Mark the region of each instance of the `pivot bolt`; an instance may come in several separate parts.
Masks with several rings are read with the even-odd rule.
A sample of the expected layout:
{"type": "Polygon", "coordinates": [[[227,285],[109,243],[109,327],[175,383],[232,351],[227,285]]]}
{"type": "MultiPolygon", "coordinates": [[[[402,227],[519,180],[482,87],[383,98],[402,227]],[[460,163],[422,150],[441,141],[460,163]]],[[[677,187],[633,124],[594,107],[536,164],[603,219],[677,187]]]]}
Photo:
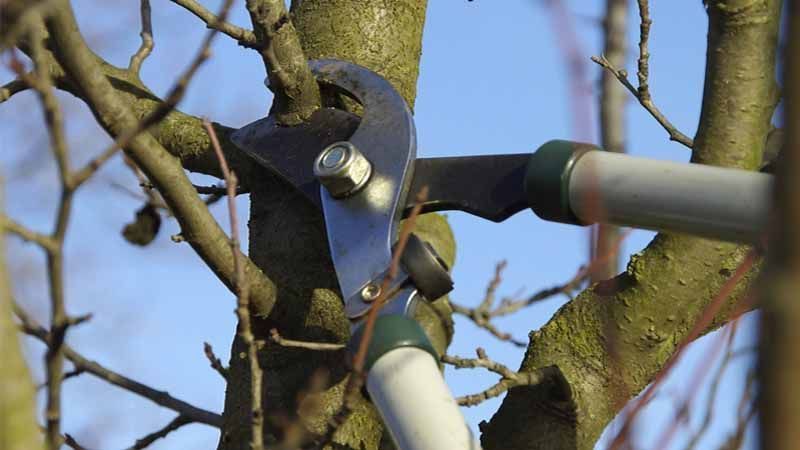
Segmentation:
{"type": "Polygon", "coordinates": [[[370,162],[356,148],[351,142],[341,141],[330,145],[323,150],[314,161],[314,173],[320,182],[334,198],[344,198],[355,193],[366,185],[370,177],[372,169],[370,162]]]}
{"type": "Polygon", "coordinates": [[[365,302],[370,302],[376,300],[380,296],[381,292],[381,287],[378,285],[373,283],[369,283],[361,290],[361,294],[362,298],[365,302]]]}

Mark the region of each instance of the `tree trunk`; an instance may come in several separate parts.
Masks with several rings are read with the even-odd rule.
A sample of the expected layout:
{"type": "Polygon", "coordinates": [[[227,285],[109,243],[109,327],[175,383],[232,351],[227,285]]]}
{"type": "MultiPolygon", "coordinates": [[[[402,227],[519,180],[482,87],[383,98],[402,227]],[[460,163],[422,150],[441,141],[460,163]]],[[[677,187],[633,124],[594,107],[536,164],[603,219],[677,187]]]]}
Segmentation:
{"type": "MultiPolygon", "coordinates": [[[[251,187],[250,256],[276,285],[277,295],[276,305],[268,318],[254,322],[257,339],[265,339],[270,329],[275,327],[286,338],[345,343],[349,337],[349,323],[345,316],[328,250],[323,216],[289,188],[275,180],[265,182],[254,176],[251,187]]],[[[412,107],[414,102],[426,5],[426,0],[383,1],[379,0],[306,0],[292,4],[292,16],[308,59],[335,58],[351,61],[375,70],[390,81],[412,107]]],[[[319,395],[317,410],[300,418],[306,428],[316,432],[323,430],[327,419],[339,408],[347,374],[342,352],[315,352],[267,345],[259,356],[264,373],[265,442],[280,440],[282,432],[278,417],[295,418],[298,394],[306,387],[311,376],[319,369],[328,371],[329,387],[319,395]]],[[[219,449],[245,449],[249,440],[249,371],[240,341],[234,340],[219,449]]],[[[335,441],[347,448],[372,450],[380,447],[383,432],[379,416],[365,399],[335,436],[335,441]]],[[[442,216],[432,214],[420,217],[415,233],[431,242],[451,267],[454,261],[455,244],[449,227],[442,216]]],[[[452,325],[446,299],[441,299],[422,312],[420,319],[438,351],[443,352],[452,337],[452,325]]]]}

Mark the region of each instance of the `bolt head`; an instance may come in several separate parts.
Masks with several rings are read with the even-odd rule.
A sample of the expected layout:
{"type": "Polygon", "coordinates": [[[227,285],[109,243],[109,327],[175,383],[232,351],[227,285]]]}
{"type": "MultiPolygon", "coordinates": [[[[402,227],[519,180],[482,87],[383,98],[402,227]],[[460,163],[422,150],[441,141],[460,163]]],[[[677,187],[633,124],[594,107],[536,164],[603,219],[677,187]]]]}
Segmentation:
{"type": "Polygon", "coordinates": [[[381,293],[381,289],[379,285],[371,283],[362,288],[361,293],[362,299],[366,302],[370,302],[375,300],[379,297],[381,293]]]}
{"type": "Polygon", "coordinates": [[[362,153],[350,142],[342,141],[330,145],[323,150],[314,161],[314,173],[320,182],[334,198],[343,198],[354,194],[366,185],[370,177],[372,169],[370,163],[362,153]]]}

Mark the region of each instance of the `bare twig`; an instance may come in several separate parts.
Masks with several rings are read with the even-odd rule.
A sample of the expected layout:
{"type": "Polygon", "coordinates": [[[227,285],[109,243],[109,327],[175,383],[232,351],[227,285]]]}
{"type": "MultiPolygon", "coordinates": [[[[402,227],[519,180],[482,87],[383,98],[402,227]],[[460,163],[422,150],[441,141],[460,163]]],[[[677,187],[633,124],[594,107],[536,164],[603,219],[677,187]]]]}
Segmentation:
{"type": "Polygon", "coordinates": [[[604,56],[597,57],[593,56],[591,60],[612,73],[664,129],[668,132],[670,140],[678,142],[691,149],[694,145],[693,140],[678,130],[656,106],[652,99],[648,84],[649,70],[649,52],[648,47],[649,33],[652,22],[649,12],[648,0],[638,0],[640,23],[639,53],[637,74],[639,86],[635,88],[629,80],[627,71],[618,68],[604,56]]]}
{"type": "MultiPolygon", "coordinates": [[[[730,333],[727,343],[727,348],[722,360],[716,372],[708,384],[711,390],[706,403],[706,409],[703,421],[698,428],[692,435],[689,441],[685,447],[685,450],[694,450],[702,437],[708,432],[713,418],[717,399],[723,376],[732,361],[738,356],[752,354],[734,351],[733,344],[734,333],[730,333]]],[[[749,398],[749,390],[746,386],[742,398],[742,403],[749,398]]],[[[685,404],[689,401],[689,396],[686,397],[685,404]]],[[[744,409],[740,404],[740,411],[744,409]]]]}
{"type": "Polygon", "coordinates": [[[215,354],[212,347],[208,342],[204,342],[204,353],[213,369],[222,376],[223,379],[228,379],[229,372],[228,368],[224,367],[221,361],[215,354]]]}
{"type": "Polygon", "coordinates": [[[312,342],[287,339],[283,337],[279,334],[278,330],[274,328],[270,330],[270,340],[275,343],[281,346],[286,347],[304,348],[305,349],[320,351],[335,351],[344,349],[347,345],[332,343],[312,342]]]}
{"type": "Polygon", "coordinates": [[[458,404],[464,406],[475,406],[488,399],[496,397],[514,387],[536,385],[550,379],[557,374],[557,369],[553,367],[546,367],[530,372],[515,372],[504,365],[489,359],[486,353],[482,348],[476,349],[477,358],[470,359],[447,355],[442,356],[442,361],[453,366],[457,369],[470,368],[484,368],[501,376],[501,381],[481,392],[457,398],[458,404]]]}
{"type": "Polygon", "coordinates": [[[2,229],[17,236],[25,241],[34,243],[40,246],[47,251],[54,251],[57,247],[57,243],[53,240],[51,236],[46,235],[33,231],[9,218],[4,214],[0,214],[0,229],[2,229]]]}
{"type": "MultiPolygon", "coordinates": [[[[104,367],[96,362],[87,359],[74,350],[65,343],[62,347],[64,355],[76,368],[116,386],[134,393],[151,401],[163,407],[174,411],[189,418],[195,422],[206,424],[217,428],[221,427],[222,420],[220,415],[199,408],[173,397],[164,391],[160,391],[131,379],[104,367]]],[[[36,338],[49,347],[52,340],[50,332],[34,321],[32,317],[14,302],[13,307],[15,313],[20,320],[23,332],[36,338]]]]}
{"type": "Polygon", "coordinates": [[[129,65],[129,70],[135,73],[139,73],[143,62],[150,54],[154,46],[152,27],[150,0],[140,0],[141,28],[140,37],[141,35],[141,45],[134,55],[131,57],[129,65]]]}
{"type": "MultiPolygon", "coordinates": [[[[199,69],[210,56],[210,47],[217,34],[217,30],[212,29],[206,35],[196,56],[175,83],[164,100],[156,108],[140,121],[136,127],[117,137],[114,143],[72,176],[71,183],[76,189],[87,180],[98,170],[100,166],[117,153],[120,149],[125,148],[138,136],[163,119],[172,112],[184,96],[189,84],[199,69]]],[[[218,14],[222,20],[226,19],[234,0],[225,0],[218,14]]]]}
{"type": "Polygon", "coordinates": [[[632,85],[627,76],[627,72],[623,69],[619,69],[614,66],[603,56],[598,57],[592,56],[591,60],[608,70],[636,97],[639,102],[651,115],[669,134],[670,140],[678,142],[691,149],[694,145],[693,140],[678,130],[655,105],[651,98],[648,90],[647,97],[642,96],[637,88],[632,85]]]}
{"type": "Polygon", "coordinates": [[[256,48],[258,43],[255,35],[252,31],[244,29],[227,22],[223,19],[208,10],[195,0],[170,0],[174,3],[184,8],[206,23],[207,27],[221,32],[236,40],[240,45],[250,48],[256,48]]]}
{"type": "Polygon", "coordinates": [[[7,83],[0,88],[0,103],[2,103],[9,99],[14,95],[20,92],[30,89],[30,84],[24,79],[27,77],[21,77],[7,83]]]}
{"type": "Polygon", "coordinates": [[[164,427],[154,432],[149,434],[138,440],[136,442],[129,450],[139,450],[144,449],[159,439],[166,437],[170,433],[188,424],[193,423],[191,419],[183,415],[178,415],[164,427]]]}
{"type": "Polygon", "coordinates": [[[251,450],[260,450],[264,448],[263,434],[262,383],[263,373],[258,360],[258,347],[252,329],[246,267],[243,262],[240,247],[238,224],[236,209],[236,190],[238,183],[235,173],[229,169],[228,165],[214,129],[206,119],[203,124],[212,142],[212,146],[218,158],[227,188],[227,194],[230,225],[230,245],[234,261],[234,284],[237,296],[237,304],[236,313],[238,320],[237,333],[246,346],[250,369],[252,429],[251,434],[251,450]]]}

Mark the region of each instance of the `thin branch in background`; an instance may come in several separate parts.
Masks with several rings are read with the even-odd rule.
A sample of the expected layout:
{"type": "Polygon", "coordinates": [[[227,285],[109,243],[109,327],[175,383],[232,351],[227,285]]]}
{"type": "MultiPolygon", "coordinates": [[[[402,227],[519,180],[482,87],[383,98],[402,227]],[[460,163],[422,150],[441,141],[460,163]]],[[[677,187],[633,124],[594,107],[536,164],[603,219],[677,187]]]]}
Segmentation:
{"type": "MultiPolygon", "coordinates": [[[[626,132],[626,94],[623,88],[609,71],[602,71],[601,89],[599,102],[601,146],[606,151],[625,153],[626,132]]],[[[629,5],[628,0],[606,0],[605,17],[603,21],[604,41],[604,55],[613,65],[624,66],[627,52],[627,28],[629,5]]],[[[595,231],[596,240],[590,237],[590,244],[593,249],[593,256],[609,253],[610,248],[616,240],[620,232],[620,228],[612,225],[599,223],[592,227],[595,231]]],[[[594,282],[613,278],[618,273],[620,265],[618,253],[611,257],[593,273],[590,282],[594,282]]],[[[599,217],[607,216],[601,210],[599,217]]]]}
{"type": "Polygon", "coordinates": [[[533,386],[554,378],[558,374],[558,369],[554,367],[546,367],[530,372],[515,372],[504,365],[489,359],[484,349],[476,348],[477,358],[470,359],[447,355],[442,355],[442,362],[453,366],[457,369],[472,368],[483,368],[501,376],[501,380],[494,385],[481,392],[456,398],[459,405],[466,406],[475,406],[487,400],[498,396],[512,388],[520,386],[533,386]]]}
{"type": "Polygon", "coordinates": [[[514,339],[512,335],[500,331],[490,322],[494,318],[512,314],[532,305],[560,294],[570,295],[582,285],[597,268],[605,264],[607,260],[617,254],[621,244],[630,232],[629,230],[617,237],[616,243],[608,249],[606,254],[599,255],[585,266],[581,267],[571,279],[564,283],[538,291],[524,299],[515,301],[505,298],[501,300],[499,305],[493,309],[494,303],[494,294],[501,280],[502,271],[505,267],[505,262],[501,262],[496,266],[494,276],[487,287],[486,294],[480,305],[475,308],[469,308],[450,302],[454,313],[463,315],[470,319],[479,327],[485,329],[500,340],[507,341],[519,347],[525,347],[527,343],[514,339]]]}
{"type": "Polygon", "coordinates": [[[47,251],[55,251],[57,244],[51,236],[45,235],[31,230],[15,221],[4,214],[0,214],[0,227],[5,231],[13,234],[25,241],[35,243],[47,251]]]}
{"type": "Polygon", "coordinates": [[[140,73],[142,62],[149,56],[153,49],[154,45],[152,26],[150,0],[140,0],[141,30],[140,34],[141,38],[141,44],[137,51],[131,57],[128,70],[134,73],[140,73]]]}
{"type": "Polygon", "coordinates": [[[11,98],[12,96],[16,94],[27,90],[31,87],[27,81],[25,81],[25,77],[21,77],[4,84],[0,89],[0,104],[11,98]]]}
{"type": "Polygon", "coordinates": [[[229,370],[224,366],[219,358],[215,354],[212,346],[208,343],[204,341],[204,353],[210,364],[211,368],[215,370],[223,379],[228,380],[229,370]]]}
{"type": "Polygon", "coordinates": [[[209,136],[214,150],[217,156],[227,188],[227,194],[230,225],[230,245],[234,261],[234,275],[233,283],[235,287],[237,298],[236,314],[238,319],[237,333],[247,348],[248,361],[250,368],[251,418],[252,424],[250,445],[252,450],[262,450],[264,446],[263,437],[262,381],[263,373],[258,360],[258,345],[252,330],[247,275],[245,271],[246,267],[242,260],[236,209],[236,192],[238,181],[234,172],[230,170],[220,145],[216,134],[210,122],[204,120],[203,125],[209,136]]]}
{"type": "MultiPolygon", "coordinates": [[[[140,121],[136,127],[117,137],[114,143],[72,176],[71,183],[76,188],[90,178],[101,166],[121,149],[126,147],[140,134],[146,131],[152,126],[165,118],[178,104],[182,100],[191,81],[199,69],[210,57],[210,47],[217,34],[217,30],[211,29],[206,35],[196,56],[175,83],[163,101],[150,113],[140,121]]],[[[221,20],[226,20],[234,0],[225,0],[218,14],[221,20]]]]}
{"type": "Polygon", "coordinates": [[[411,233],[414,229],[423,204],[427,199],[429,187],[425,186],[417,193],[416,203],[408,217],[403,223],[396,243],[393,249],[390,265],[381,282],[378,298],[371,305],[364,323],[363,333],[353,360],[353,366],[345,390],[341,407],[328,421],[325,430],[313,444],[313,448],[322,449],[331,442],[335,433],[344,423],[354,410],[366,377],[364,369],[367,353],[372,337],[378,314],[387,301],[390,294],[390,285],[397,275],[400,265],[400,261],[411,233]]]}
{"type": "MultiPolygon", "coordinates": [[[[81,368],[77,368],[63,374],[62,379],[62,383],[67,380],[75,377],[79,376],[86,371],[81,368]]],[[[47,382],[38,385],[37,390],[43,389],[47,387],[47,382]]]]}
{"type": "MultiPolygon", "coordinates": [[[[619,450],[623,448],[630,429],[637,415],[652,398],[657,390],[675,365],[679,361],[689,344],[698,338],[710,325],[728,299],[745,276],[754,266],[757,254],[757,250],[751,249],[737,268],[731,277],[724,282],[719,291],[706,307],[692,328],[682,340],[675,351],[663,366],[651,383],[635,402],[620,429],[609,447],[612,450],[619,450]]],[[[745,301],[749,303],[752,299],[746,296],[745,301]]],[[[735,318],[738,313],[734,313],[735,318]]]]}
{"type": "MultiPolygon", "coordinates": [[[[167,392],[150,387],[104,367],[96,362],[88,360],[65,343],[62,347],[64,355],[75,367],[102,380],[147,399],[163,407],[174,411],[189,418],[194,422],[201,423],[217,428],[221,428],[222,420],[221,415],[201,409],[169,395],[167,392]]],[[[52,340],[51,333],[39,324],[24,310],[18,304],[13,303],[14,314],[20,319],[22,332],[36,338],[49,347],[52,340]]]]}
{"type": "Polygon", "coordinates": [[[227,22],[217,15],[208,10],[195,0],[170,0],[174,3],[184,8],[206,23],[208,28],[217,30],[236,40],[242,46],[249,48],[256,48],[258,44],[255,34],[251,31],[239,27],[227,22]]]}
{"type": "Polygon", "coordinates": [[[138,440],[135,443],[129,450],[140,450],[144,449],[156,441],[165,437],[170,433],[184,426],[194,422],[189,418],[182,415],[178,415],[164,427],[154,432],[149,434],[138,440]]]}
{"type": "Polygon", "coordinates": [[[313,342],[293,340],[284,338],[279,334],[278,330],[274,328],[270,330],[270,340],[280,346],[287,347],[301,348],[318,351],[338,351],[346,348],[346,345],[342,344],[317,342],[313,342]]]}
{"type": "Polygon", "coordinates": [[[694,145],[693,140],[678,130],[656,106],[652,99],[648,84],[649,70],[649,52],[648,47],[649,33],[652,22],[649,12],[648,0],[638,0],[640,23],[639,53],[637,74],[639,86],[635,87],[630,81],[626,70],[619,68],[604,56],[592,56],[591,60],[613,74],[619,81],[639,102],[664,129],[668,132],[670,140],[678,142],[691,149],[694,145]]]}
{"type": "Polygon", "coordinates": [[[55,95],[53,84],[45,62],[42,30],[33,26],[30,31],[31,49],[31,58],[34,64],[34,72],[26,74],[20,70],[21,64],[12,53],[14,60],[11,66],[16,68],[18,76],[26,77],[26,82],[35,90],[43,109],[45,122],[50,139],[51,149],[57,164],[60,184],[60,193],[55,222],[50,238],[54,245],[42,248],[46,251],[48,285],[50,297],[50,324],[49,341],[45,357],[46,378],[47,382],[45,416],[46,427],[45,434],[46,447],[50,450],[57,450],[61,445],[63,440],[61,432],[61,384],[63,375],[64,357],[63,348],[67,330],[75,321],[69,318],[66,311],[65,301],[63,248],[65,236],[71,213],[74,190],[69,182],[71,177],[67,142],[64,128],[62,111],[55,95]]]}
{"type": "MultiPolygon", "coordinates": [[[[716,403],[723,377],[731,362],[739,356],[746,355],[753,355],[755,350],[750,349],[746,352],[734,351],[733,340],[735,333],[731,332],[728,338],[726,351],[718,368],[708,384],[711,390],[707,400],[705,414],[702,422],[698,428],[692,435],[689,441],[685,447],[685,450],[694,450],[702,437],[705,436],[710,428],[714,415],[716,403]]],[[[749,386],[745,386],[739,410],[744,409],[741,405],[745,400],[749,398],[749,386]]],[[[685,400],[685,404],[688,410],[689,395],[685,400]]]]}

